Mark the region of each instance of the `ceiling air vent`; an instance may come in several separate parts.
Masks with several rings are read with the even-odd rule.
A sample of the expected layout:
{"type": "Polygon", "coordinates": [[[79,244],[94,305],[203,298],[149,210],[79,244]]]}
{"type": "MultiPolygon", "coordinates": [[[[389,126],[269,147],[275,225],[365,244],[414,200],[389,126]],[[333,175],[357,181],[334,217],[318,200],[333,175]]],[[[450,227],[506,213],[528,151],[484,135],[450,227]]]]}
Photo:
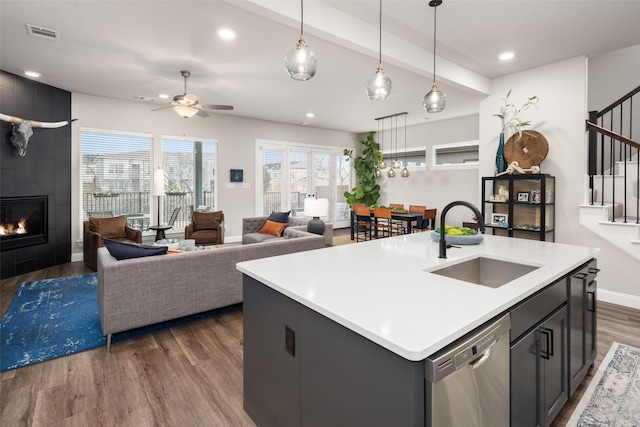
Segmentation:
{"type": "Polygon", "coordinates": [[[28,33],[30,36],[43,38],[54,41],[60,41],[60,36],[58,31],[53,30],[37,26],[30,24],[26,24],[28,31],[28,33]]]}

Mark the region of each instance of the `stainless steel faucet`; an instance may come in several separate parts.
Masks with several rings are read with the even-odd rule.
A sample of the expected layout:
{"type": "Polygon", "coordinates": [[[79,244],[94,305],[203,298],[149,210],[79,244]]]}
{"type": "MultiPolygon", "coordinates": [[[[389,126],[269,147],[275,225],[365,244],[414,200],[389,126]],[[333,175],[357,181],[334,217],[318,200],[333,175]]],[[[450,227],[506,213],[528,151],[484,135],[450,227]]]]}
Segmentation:
{"type": "Polygon", "coordinates": [[[440,219],[440,230],[439,253],[439,258],[447,259],[446,253],[446,249],[452,245],[447,245],[445,238],[445,218],[446,214],[452,207],[457,206],[465,206],[472,210],[477,218],[478,224],[480,231],[484,234],[485,231],[484,220],[481,213],[476,206],[468,202],[464,201],[454,201],[447,205],[442,211],[440,219]]]}

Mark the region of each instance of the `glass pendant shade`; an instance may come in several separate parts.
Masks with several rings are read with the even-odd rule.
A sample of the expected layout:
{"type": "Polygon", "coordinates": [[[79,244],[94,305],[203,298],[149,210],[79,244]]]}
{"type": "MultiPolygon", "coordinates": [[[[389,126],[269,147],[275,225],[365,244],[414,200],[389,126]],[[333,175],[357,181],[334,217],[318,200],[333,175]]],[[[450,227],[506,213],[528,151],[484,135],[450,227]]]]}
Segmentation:
{"type": "Polygon", "coordinates": [[[178,105],[173,108],[178,114],[186,119],[191,117],[195,115],[198,111],[198,109],[193,107],[183,106],[178,105]]]}
{"type": "Polygon", "coordinates": [[[296,47],[289,51],[285,58],[285,66],[292,79],[302,81],[310,80],[315,74],[317,70],[317,61],[313,53],[306,44],[301,35],[296,47]]]}
{"type": "Polygon", "coordinates": [[[425,110],[430,113],[434,113],[441,112],[445,108],[446,104],[446,95],[439,91],[436,85],[433,84],[431,91],[426,94],[424,98],[423,103],[425,110]]]}
{"type": "Polygon", "coordinates": [[[397,169],[399,169],[401,165],[397,158],[395,158],[392,165],[392,168],[397,169]]]}
{"type": "Polygon", "coordinates": [[[408,168],[407,169],[406,165],[402,171],[401,176],[404,178],[409,177],[410,174],[408,168]]]}
{"type": "Polygon", "coordinates": [[[392,168],[391,167],[387,173],[387,175],[390,179],[391,178],[395,177],[396,174],[394,169],[392,168]]]}
{"type": "Polygon", "coordinates": [[[387,167],[387,165],[384,159],[382,159],[382,160],[379,164],[379,168],[382,169],[386,169],[387,167]]]}
{"type": "Polygon", "coordinates": [[[385,100],[391,91],[392,85],[391,79],[385,74],[382,68],[382,65],[380,64],[377,70],[366,83],[366,91],[368,96],[370,100],[380,101],[385,100]]]}
{"type": "Polygon", "coordinates": [[[375,172],[375,176],[376,178],[380,178],[382,175],[382,173],[379,167],[377,168],[376,168],[375,172]]]}

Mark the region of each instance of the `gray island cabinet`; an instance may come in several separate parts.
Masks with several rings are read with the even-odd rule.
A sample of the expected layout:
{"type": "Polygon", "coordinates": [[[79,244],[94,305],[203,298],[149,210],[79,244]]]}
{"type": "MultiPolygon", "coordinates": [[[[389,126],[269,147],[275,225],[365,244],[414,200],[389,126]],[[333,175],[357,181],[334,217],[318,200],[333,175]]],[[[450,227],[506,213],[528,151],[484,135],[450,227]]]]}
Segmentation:
{"type": "MultiPolygon", "coordinates": [[[[493,400],[508,404],[502,426],[548,425],[570,395],[569,385],[579,381],[593,361],[589,357],[595,337],[595,291],[594,259],[597,249],[487,235],[480,245],[449,251],[449,259],[438,259],[438,245],[430,240],[426,232],[418,234],[239,263],[237,268],[244,273],[244,408],[259,427],[318,426],[436,426],[430,402],[434,401],[428,361],[447,348],[464,348],[455,357],[476,354],[476,344],[465,347],[471,334],[500,317],[511,318],[511,329],[504,337],[506,360],[501,363],[509,380],[500,393],[491,392],[493,400]],[[530,263],[536,269],[497,288],[477,285],[430,273],[434,268],[448,266],[480,256],[530,263]],[[592,271],[591,276],[582,276],[582,271],[592,271]]],[[[465,387],[455,395],[438,401],[438,410],[455,419],[450,425],[480,426],[478,419],[459,417],[466,399],[473,406],[487,406],[483,403],[473,404],[475,397],[464,396],[465,387]]],[[[451,370],[449,360],[438,367],[451,370]]],[[[487,335],[490,341],[501,341],[495,335],[487,335]]]]}

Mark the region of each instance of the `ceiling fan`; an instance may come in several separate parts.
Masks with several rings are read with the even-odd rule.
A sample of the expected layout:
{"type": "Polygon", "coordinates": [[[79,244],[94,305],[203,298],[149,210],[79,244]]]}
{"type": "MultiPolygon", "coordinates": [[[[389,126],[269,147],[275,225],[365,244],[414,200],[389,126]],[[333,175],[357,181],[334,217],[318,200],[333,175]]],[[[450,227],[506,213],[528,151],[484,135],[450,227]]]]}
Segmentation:
{"type": "Polygon", "coordinates": [[[155,111],[172,107],[178,114],[186,119],[196,115],[203,117],[207,117],[210,115],[204,110],[233,110],[233,106],[227,105],[214,105],[208,104],[202,105],[198,103],[198,97],[194,94],[187,93],[187,81],[191,74],[190,71],[183,70],[179,73],[184,77],[184,94],[174,96],[170,106],[158,108],[151,111],[155,111]]]}

